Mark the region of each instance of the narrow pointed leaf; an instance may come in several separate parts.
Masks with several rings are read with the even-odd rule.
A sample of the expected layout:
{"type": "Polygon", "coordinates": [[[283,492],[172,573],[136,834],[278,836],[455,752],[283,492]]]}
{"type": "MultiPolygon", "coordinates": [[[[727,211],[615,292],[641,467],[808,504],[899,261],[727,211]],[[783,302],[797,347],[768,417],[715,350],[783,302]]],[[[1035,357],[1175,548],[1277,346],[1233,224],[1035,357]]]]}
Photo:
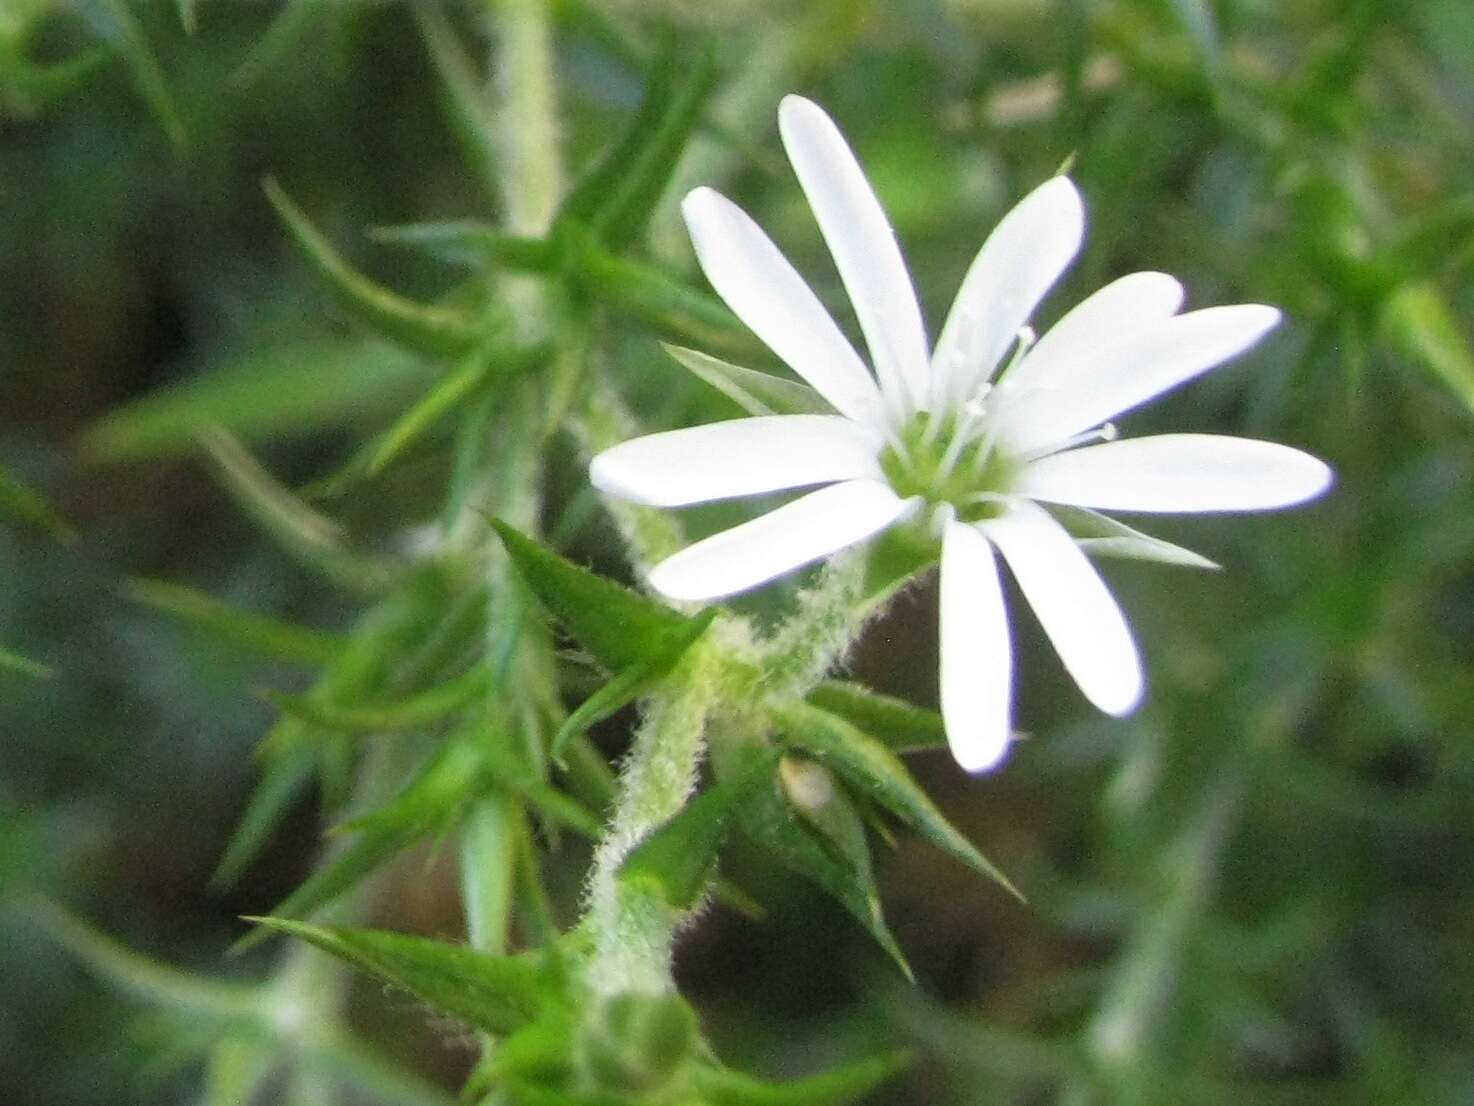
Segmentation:
{"type": "Polygon", "coordinates": [[[648,691],[673,668],[679,659],[705,632],[716,616],[718,610],[711,608],[689,620],[686,625],[663,641],[658,650],[622,671],[581,704],[569,717],[554,737],[550,754],[560,764],[569,741],[592,725],[610,716],[648,691]]]}
{"type": "Polygon", "coordinates": [[[350,733],[377,733],[421,727],[445,720],[486,697],[495,683],[493,673],[484,665],[478,665],[456,678],[396,702],[380,704],[343,705],[304,695],[268,694],[268,699],[286,713],[316,727],[350,733]]]}
{"type": "Polygon", "coordinates": [[[0,647],[0,669],[19,673],[37,679],[48,679],[54,676],[54,670],[50,667],[8,650],[0,647]]]}
{"type": "Polygon", "coordinates": [[[793,703],[777,707],[773,714],[785,739],[837,772],[861,793],[881,805],[940,848],[977,871],[992,878],[1016,896],[1021,897],[1008,879],[954,828],[914,779],[901,761],[888,747],[841,718],[807,704],[793,703]]]}
{"type": "Polygon", "coordinates": [[[0,512],[7,513],[47,533],[62,542],[70,542],[75,539],[75,529],[43,497],[5,469],[0,468],[0,512]]]}
{"type": "Polygon", "coordinates": [[[730,1070],[702,1067],[694,1072],[694,1082],[698,1091],[711,1106],[846,1106],[865,1097],[910,1065],[912,1057],[909,1053],[896,1052],[865,1059],[819,1075],[783,1083],[766,1082],[730,1070]]]}
{"type": "Polygon", "coordinates": [[[679,67],[679,75],[670,90],[669,98],[660,103],[649,128],[633,136],[634,155],[615,179],[616,189],[598,208],[591,221],[594,230],[613,251],[642,239],[649,222],[700,119],[717,79],[714,52],[706,43],[693,48],[685,47],[678,58],[673,47],[668,58],[659,64],[679,67]]]}
{"type": "Polygon", "coordinates": [[[771,360],[772,356],[720,301],[653,266],[614,256],[588,243],[573,249],[577,276],[585,290],[609,307],[634,317],[665,338],[743,360],[771,360]]]}
{"type": "Polygon", "coordinates": [[[480,269],[490,263],[516,271],[547,272],[555,266],[555,255],[552,245],[543,239],[523,237],[504,233],[491,224],[470,220],[456,220],[373,228],[368,232],[371,239],[389,244],[415,247],[446,262],[480,269]]]}
{"type": "Polygon", "coordinates": [[[217,425],[250,443],[309,432],[401,409],[404,402],[425,379],[425,371],[411,354],[373,339],[315,338],[277,345],[225,360],[178,384],[147,395],[108,414],[90,427],[83,440],[89,451],[104,459],[135,459],[191,451],[202,427],[217,425]]]}
{"type": "Polygon", "coordinates": [[[379,438],[367,460],[366,475],[371,477],[381,472],[408,447],[420,438],[444,416],[474,395],[490,377],[494,366],[493,360],[480,351],[468,357],[453,371],[444,376],[379,438]]]}
{"type": "Polygon", "coordinates": [[[1222,567],[1211,560],[1183,547],[1141,532],[1113,518],[1085,508],[1052,505],[1050,511],[1077,540],[1077,544],[1092,557],[1111,557],[1140,560],[1205,570],[1218,570],[1222,567]]]}
{"type": "Polygon", "coordinates": [[[218,890],[233,886],[258,855],[292,805],[307,789],[311,781],[314,761],[310,749],[298,747],[285,756],[274,757],[266,765],[261,779],[254,790],[242,815],[210,880],[211,887],[218,890]]]}
{"type": "Polygon", "coordinates": [[[263,182],[266,195],[312,265],[324,278],[342,306],[375,332],[410,349],[435,355],[458,355],[466,352],[478,342],[479,333],[472,316],[448,308],[420,304],[376,284],[349,264],[272,178],[263,182]]]}
{"type": "Polygon", "coordinates": [[[759,758],[740,776],[717,781],[639,844],[622,863],[618,878],[627,885],[641,885],[654,889],[667,904],[680,912],[696,908],[712,881],[719,849],[724,842],[737,805],[742,802],[757,783],[769,781],[777,756],[770,755],[759,758]]]}
{"type": "Polygon", "coordinates": [[[902,700],[876,693],[857,684],[840,681],[825,681],[808,696],[809,703],[843,719],[880,741],[894,753],[902,754],[946,747],[945,727],[940,713],[915,706],[902,700]]]}
{"type": "Polygon", "coordinates": [[[595,165],[574,186],[559,212],[558,223],[578,223],[600,232],[613,249],[637,239],[642,233],[699,118],[716,77],[712,52],[704,47],[694,57],[677,53],[676,44],[670,43],[650,68],[641,102],[625,129],[595,165]]]}
{"type": "Polygon", "coordinates": [[[276,481],[237,440],[219,428],[201,432],[199,440],[215,463],[223,483],[247,513],[289,553],[333,582],[354,590],[374,592],[386,588],[394,575],[389,565],[346,547],[340,528],[276,481]]]}
{"type": "Polygon", "coordinates": [[[64,60],[40,65],[10,54],[5,60],[4,90],[14,110],[26,115],[39,112],[83,85],[101,68],[113,59],[113,51],[103,45],[77,52],[64,60]]]}
{"type": "Polygon", "coordinates": [[[129,599],[171,616],[225,643],[278,659],[313,665],[328,663],[341,654],[347,642],[342,637],[241,610],[202,591],[162,580],[139,578],[125,582],[122,590],[129,599]]]}
{"type": "Polygon", "coordinates": [[[51,901],[37,895],[27,895],[23,901],[24,912],[38,929],[112,984],[142,1000],[191,1015],[234,1019],[253,1016],[261,1005],[257,990],[252,987],[222,983],[183,971],[136,953],[51,901]]]}
{"type": "Polygon", "coordinates": [[[702,352],[664,343],[665,351],[700,379],[735,402],[751,415],[760,417],[783,414],[830,414],[834,411],[815,390],[800,382],[787,380],[775,375],[734,365],[702,352]]]}
{"type": "Polygon", "coordinates": [[[489,200],[501,201],[502,183],[498,170],[500,158],[495,139],[497,127],[487,96],[488,82],[484,76],[477,73],[474,64],[458,40],[438,4],[415,3],[411,8],[439,81],[438,86],[446,120],[461,149],[464,160],[489,200]]]}
{"type": "MultiPolygon", "coordinates": [[[[344,825],[359,836],[335,850],[292,894],[272,908],[275,918],[302,920],[361,883],[385,862],[423,838],[446,829],[489,784],[480,759],[470,747],[463,744],[449,746],[444,753],[433,759],[397,797],[385,806],[344,825]]],[[[233,953],[241,953],[272,936],[272,929],[258,927],[235,944],[233,953]]]]}
{"type": "Polygon", "coordinates": [[[535,957],[492,957],[464,946],[389,932],[347,928],[323,928],[278,918],[252,918],[260,925],[302,939],[393,985],[412,994],[441,1011],[489,1033],[510,1034],[534,1019],[545,996],[544,976],[535,957]]]}
{"type": "Polygon", "coordinates": [[[1426,283],[1414,282],[1404,286],[1389,297],[1382,307],[1381,323],[1388,340],[1397,350],[1450,389],[1468,409],[1474,410],[1474,350],[1454,319],[1446,299],[1436,287],[1426,283]]]}
{"type": "Polygon", "coordinates": [[[497,519],[490,523],[496,529],[525,583],[548,611],[606,668],[617,673],[669,648],[669,643],[690,632],[691,619],[572,563],[497,519]]]}
{"type": "Polygon", "coordinates": [[[314,24],[327,13],[330,7],[330,0],[287,0],[245,59],[229,77],[232,82],[241,86],[248,86],[263,78],[297,47],[314,24]]]}
{"type": "Polygon", "coordinates": [[[84,0],[84,13],[102,38],[109,42],[123,59],[128,68],[134,84],[170,140],[176,147],[184,144],[186,137],[184,121],[152,49],[135,15],[125,0],[84,0]]]}

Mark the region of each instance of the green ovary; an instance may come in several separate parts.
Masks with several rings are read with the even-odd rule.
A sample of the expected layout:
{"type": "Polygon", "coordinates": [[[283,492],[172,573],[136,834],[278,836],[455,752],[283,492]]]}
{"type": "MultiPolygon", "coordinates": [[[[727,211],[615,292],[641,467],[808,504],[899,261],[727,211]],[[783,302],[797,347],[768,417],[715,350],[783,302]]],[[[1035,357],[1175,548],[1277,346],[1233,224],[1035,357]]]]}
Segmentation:
{"type": "Polygon", "coordinates": [[[894,490],[903,497],[918,496],[933,504],[951,503],[961,521],[974,522],[998,515],[998,501],[980,497],[1007,493],[1019,471],[1018,463],[998,449],[978,420],[964,432],[968,440],[949,460],[957,430],[957,417],[950,417],[928,441],[927,428],[929,417],[924,411],[913,417],[899,434],[904,454],[894,445],[887,446],[881,457],[881,467],[894,490]]]}

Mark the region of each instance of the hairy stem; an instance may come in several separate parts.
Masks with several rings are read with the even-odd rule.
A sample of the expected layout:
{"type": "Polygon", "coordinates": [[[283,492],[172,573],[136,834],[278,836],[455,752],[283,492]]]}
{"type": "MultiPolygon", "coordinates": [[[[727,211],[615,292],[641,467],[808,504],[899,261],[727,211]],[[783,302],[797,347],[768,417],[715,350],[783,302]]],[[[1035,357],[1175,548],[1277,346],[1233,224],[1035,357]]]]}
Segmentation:
{"type": "Polygon", "coordinates": [[[618,885],[617,870],[634,847],[652,831],[679,812],[694,789],[703,747],[703,732],[716,695],[713,676],[714,654],[700,643],[687,654],[662,691],[650,697],[631,750],[621,768],[618,800],[610,827],[596,850],[585,925],[595,942],[587,980],[597,994],[610,995],[629,990],[657,992],[671,989],[671,943],[678,917],[655,896],[618,885]]]}

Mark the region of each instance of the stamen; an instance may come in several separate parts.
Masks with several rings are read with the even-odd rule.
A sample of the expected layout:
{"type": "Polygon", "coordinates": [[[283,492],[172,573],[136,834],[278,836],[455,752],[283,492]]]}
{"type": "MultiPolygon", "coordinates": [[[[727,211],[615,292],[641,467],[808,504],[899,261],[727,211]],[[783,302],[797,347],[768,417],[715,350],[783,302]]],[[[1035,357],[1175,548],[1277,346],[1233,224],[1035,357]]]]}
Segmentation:
{"type": "Polygon", "coordinates": [[[1089,431],[1079,434],[1060,442],[1028,452],[1021,458],[1026,464],[1046,456],[1076,448],[1080,446],[1096,442],[1110,442],[1116,440],[1119,435],[1117,427],[1112,423],[1107,422],[1089,431]]]}

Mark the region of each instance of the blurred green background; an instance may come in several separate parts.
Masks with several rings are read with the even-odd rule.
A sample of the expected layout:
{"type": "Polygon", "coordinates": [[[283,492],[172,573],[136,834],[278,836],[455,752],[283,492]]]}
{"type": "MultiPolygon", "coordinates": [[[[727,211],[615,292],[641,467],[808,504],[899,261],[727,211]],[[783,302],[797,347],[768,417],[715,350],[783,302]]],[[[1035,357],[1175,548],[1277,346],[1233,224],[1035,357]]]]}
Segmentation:
{"type": "MultiPolygon", "coordinates": [[[[914,768],[957,824],[1026,891],[1026,906],[906,837],[876,854],[886,910],[919,979],[910,987],[834,905],[757,855],[735,854],[728,867],[767,907],[765,921],[715,908],[681,944],[679,975],[723,1057],[757,1071],[798,1074],[868,1049],[909,1044],[921,1058],[877,1103],[1466,1103],[1474,1101],[1474,365],[1474,7],[1465,0],[917,0],[795,3],[565,0],[555,7],[566,160],[585,165],[637,103],[643,75],[625,45],[658,27],[717,45],[720,120],[689,153],[683,183],[712,182],[745,203],[836,309],[844,298],[774,135],[777,98],[798,90],[822,102],[847,132],[894,221],[934,328],[977,247],[1002,211],[1069,157],[1089,207],[1087,251],[1046,306],[1046,320],[1115,274],[1151,267],[1181,276],[1194,306],[1257,300],[1282,306],[1288,321],[1251,354],[1127,421],[1127,433],[1169,428],[1246,432],[1311,449],[1336,467],[1339,486],[1320,504],[1281,516],[1170,521],[1156,530],[1224,564],[1213,576],[1132,563],[1106,566],[1147,656],[1151,690],[1145,709],[1125,723],[1092,715],[1025,619],[1018,724],[1033,735],[998,777],[966,779],[943,752],[919,757],[914,768]]],[[[158,577],[327,631],[346,627],[360,600],[324,585],[250,525],[195,454],[202,421],[227,425],[292,486],[331,474],[426,387],[431,368],[364,336],[335,307],[263,199],[261,178],[275,176],[347,256],[394,289],[430,298],[453,283],[454,269],[365,235],[371,226],[493,215],[456,145],[412,4],[330,1],[145,3],[0,0],[0,650],[0,1100],[15,1106],[195,1102],[200,1072],[186,1027],[101,981],[52,941],[22,891],[40,887],[134,949],[216,977],[255,978],[275,953],[226,960],[225,947],[308,873],[323,827],[313,798],[299,802],[245,879],[220,893],[208,881],[253,782],[252,746],[274,717],[261,688],[300,689],[300,672],[256,659],[136,601],[128,580],[158,577]]],[[[330,510],[366,546],[395,549],[438,510],[447,450],[433,439],[373,483],[333,501],[330,510]]],[[[459,1032],[369,984],[354,993],[357,1030],[403,1066],[454,1089],[474,1055],[459,1032]]],[[[629,324],[608,335],[606,371],[661,426],[734,414],[661,353],[648,332],[629,324]]],[[[878,689],[934,703],[934,594],[922,586],[869,634],[855,671],[878,689]]],[[[375,896],[375,924],[436,935],[460,932],[454,882],[444,858],[425,850],[397,862],[375,896]]],[[[700,285],[670,205],[652,228],[649,257],[700,285]]],[[[606,571],[623,572],[608,525],[587,517],[573,548],[606,571]]],[[[587,852],[570,844],[550,873],[571,911],[587,852]]],[[[448,19],[472,49],[484,50],[475,5],[447,5],[448,19]]],[[[564,441],[555,514],[582,486],[574,451],[564,441]]],[[[599,734],[615,756],[630,719],[599,734]]]]}

